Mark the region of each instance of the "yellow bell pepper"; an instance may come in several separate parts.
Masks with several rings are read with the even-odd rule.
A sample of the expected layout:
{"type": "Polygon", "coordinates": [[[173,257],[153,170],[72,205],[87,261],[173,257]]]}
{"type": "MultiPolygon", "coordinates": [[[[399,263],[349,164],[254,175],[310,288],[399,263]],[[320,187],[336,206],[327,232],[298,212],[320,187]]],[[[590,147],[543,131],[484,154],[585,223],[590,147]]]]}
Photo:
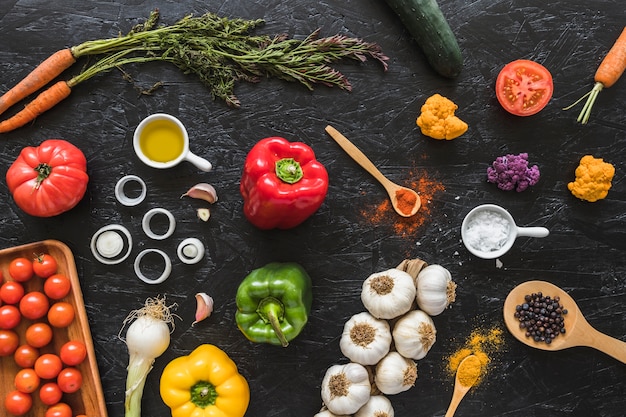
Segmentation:
{"type": "Polygon", "coordinates": [[[236,365],[226,353],[214,345],[204,344],[198,347],[187,356],[182,356],[173,360],[164,368],[160,382],[160,393],[163,400],[171,409],[172,417],[243,417],[247,409],[250,398],[249,386],[245,378],[239,373],[236,365]]]}

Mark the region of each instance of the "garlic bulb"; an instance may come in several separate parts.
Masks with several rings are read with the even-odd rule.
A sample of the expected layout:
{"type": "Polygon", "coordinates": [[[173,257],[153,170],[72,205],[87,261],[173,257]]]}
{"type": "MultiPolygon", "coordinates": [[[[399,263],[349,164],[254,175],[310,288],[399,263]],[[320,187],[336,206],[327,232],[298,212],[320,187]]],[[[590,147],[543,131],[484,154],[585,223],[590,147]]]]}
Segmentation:
{"type": "Polygon", "coordinates": [[[377,364],[375,372],[375,383],[377,388],[383,393],[389,395],[397,394],[413,387],[418,376],[417,371],[417,365],[414,361],[403,356],[399,353],[394,351],[387,355],[377,364]]]}
{"type": "Polygon", "coordinates": [[[392,406],[391,401],[386,397],[382,395],[375,395],[371,396],[367,403],[353,416],[356,417],[394,417],[394,410],[392,406]]]}
{"type": "Polygon", "coordinates": [[[361,300],[368,311],[375,317],[381,319],[393,319],[409,311],[413,304],[416,294],[416,288],[412,277],[406,272],[394,268],[384,271],[372,274],[363,282],[361,296],[361,300]]]}
{"type": "Polygon", "coordinates": [[[392,337],[389,325],[387,321],[377,319],[367,312],[363,312],[353,315],[345,324],[340,343],[341,352],[349,359],[354,362],[364,365],[374,365],[388,353],[391,345],[392,337]]]}
{"type": "Polygon", "coordinates": [[[333,413],[331,412],[327,409],[324,409],[314,415],[314,417],[345,417],[333,413]]]}
{"type": "Polygon", "coordinates": [[[417,288],[416,295],[416,300],[419,308],[431,316],[435,316],[443,312],[449,305],[455,301],[457,284],[452,281],[451,273],[445,268],[439,265],[429,265],[420,272],[417,277],[415,283],[417,288]]]}
{"type": "Polygon", "coordinates": [[[325,405],[330,412],[340,415],[353,414],[359,409],[369,400],[371,389],[368,370],[362,365],[352,362],[344,365],[333,365],[327,371],[323,379],[321,386],[321,396],[325,405]]]}
{"type": "Polygon", "coordinates": [[[397,321],[393,329],[392,334],[396,349],[403,357],[419,360],[426,356],[426,355],[436,340],[436,329],[433,320],[424,312],[420,310],[413,310],[402,317],[397,321]]]}

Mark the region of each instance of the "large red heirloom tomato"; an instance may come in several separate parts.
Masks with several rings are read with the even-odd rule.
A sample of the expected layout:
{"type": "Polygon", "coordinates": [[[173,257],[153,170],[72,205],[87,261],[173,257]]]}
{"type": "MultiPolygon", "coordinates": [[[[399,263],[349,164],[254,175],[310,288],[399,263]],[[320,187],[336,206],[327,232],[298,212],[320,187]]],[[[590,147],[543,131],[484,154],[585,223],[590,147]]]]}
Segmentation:
{"type": "Polygon", "coordinates": [[[37,147],[27,147],[23,149],[18,157],[8,170],[6,175],[7,185],[17,205],[25,212],[33,216],[42,217],[51,217],[67,211],[76,206],[85,194],[89,177],[86,172],[86,159],[82,151],[67,141],[59,139],[51,139],[43,142],[37,147]]]}

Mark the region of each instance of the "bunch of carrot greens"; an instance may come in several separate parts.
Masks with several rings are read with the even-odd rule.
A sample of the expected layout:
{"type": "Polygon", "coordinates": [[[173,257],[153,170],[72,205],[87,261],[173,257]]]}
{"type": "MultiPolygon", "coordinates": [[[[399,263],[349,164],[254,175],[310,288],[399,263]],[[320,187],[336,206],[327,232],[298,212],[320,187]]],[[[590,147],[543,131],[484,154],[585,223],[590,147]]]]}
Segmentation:
{"type": "Polygon", "coordinates": [[[99,74],[125,65],[159,61],[172,63],[186,74],[195,74],[209,89],[212,97],[224,100],[229,106],[240,107],[240,102],[233,92],[237,81],[258,82],[264,77],[273,77],[301,83],[312,91],[314,84],[333,86],[349,91],[352,87],[346,77],[329,65],[344,58],[364,62],[369,58],[379,61],[386,71],[388,59],[377,44],[341,35],[320,38],[318,29],[303,40],[290,39],[286,36],[250,35],[252,30],[263,24],[263,20],[230,19],[209,13],[196,17],[190,15],[169,26],[158,25],[159,11],[154,9],[145,22],[134,27],[128,34],[114,38],[87,41],[79,45],[57,52],[44,61],[13,88],[0,97],[0,114],[15,104],[44,87],[76,62],[81,57],[94,56],[96,61],[86,67],[77,75],[66,81],[59,81],[41,93],[22,110],[10,118],[0,122],[0,133],[8,132],[25,125],[69,96],[75,86],[99,74]]]}

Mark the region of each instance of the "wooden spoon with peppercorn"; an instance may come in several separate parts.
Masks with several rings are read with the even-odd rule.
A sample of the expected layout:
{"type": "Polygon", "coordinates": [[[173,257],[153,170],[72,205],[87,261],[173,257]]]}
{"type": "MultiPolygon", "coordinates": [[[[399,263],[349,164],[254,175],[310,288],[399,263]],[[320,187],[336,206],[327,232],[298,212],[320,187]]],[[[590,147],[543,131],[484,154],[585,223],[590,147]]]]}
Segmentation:
{"type": "Polygon", "coordinates": [[[586,320],[573,298],[562,289],[555,285],[544,281],[528,281],[517,286],[510,292],[505,301],[503,309],[505,324],[513,336],[524,344],[538,349],[554,351],[574,347],[584,346],[594,348],[611,356],[621,362],[626,364],[626,342],[614,338],[600,332],[591,326],[586,320]]]}
{"type": "Polygon", "coordinates": [[[375,166],[368,157],[343,135],[331,126],[327,126],[325,130],[342,148],[345,152],[363,168],[378,180],[383,186],[387,192],[390,198],[395,211],[400,215],[404,217],[411,217],[418,211],[421,205],[421,201],[419,196],[415,191],[397,184],[385,177],[375,166]]]}

